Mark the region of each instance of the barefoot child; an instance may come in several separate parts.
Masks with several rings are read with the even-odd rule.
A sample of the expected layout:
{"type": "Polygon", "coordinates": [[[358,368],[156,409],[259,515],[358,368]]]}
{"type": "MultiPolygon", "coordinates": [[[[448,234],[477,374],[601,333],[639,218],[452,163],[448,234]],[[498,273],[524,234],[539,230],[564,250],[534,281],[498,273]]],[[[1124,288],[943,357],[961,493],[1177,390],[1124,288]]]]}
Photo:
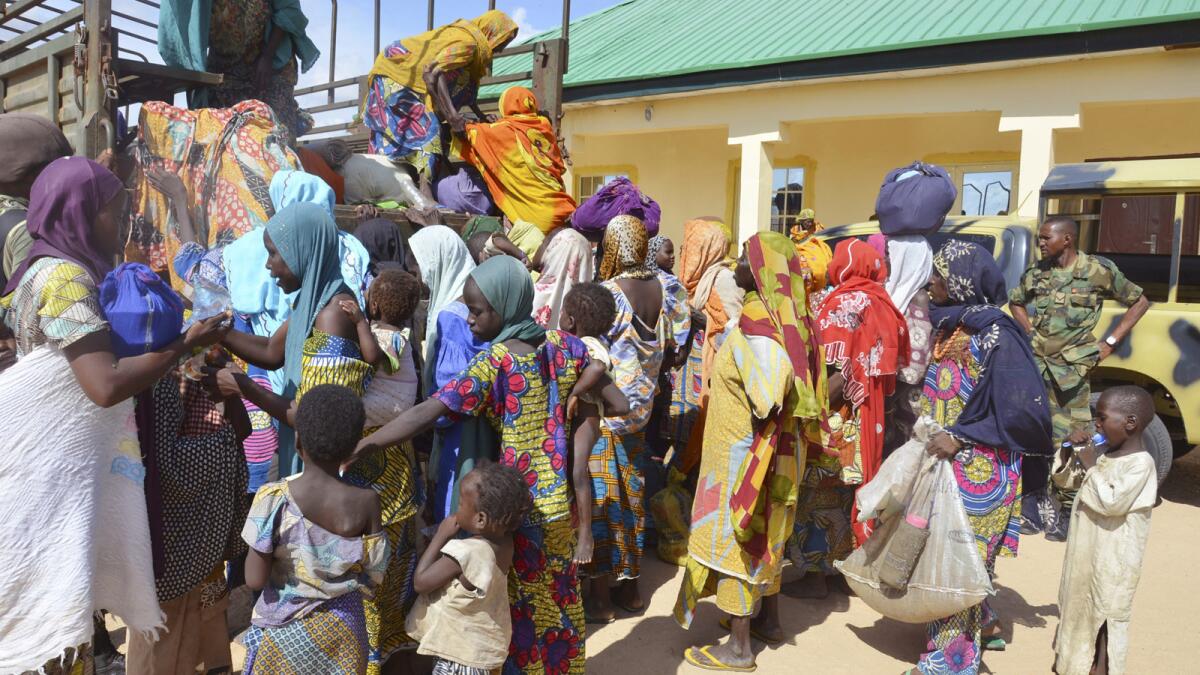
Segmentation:
{"type": "Polygon", "coordinates": [[[389,560],[389,544],[383,530],[379,497],[373,489],[350,486],[338,477],[339,466],[351,455],[362,434],[364,413],[360,399],[351,389],[326,383],[308,390],[295,412],[296,446],[304,462],[303,472],[297,477],[264,485],[256,495],[242,535],[251,548],[245,571],[248,587],[264,590],[254,610],[251,629],[246,633],[246,673],[302,673],[317,672],[362,673],[367,672],[368,640],[363,603],[383,578],[389,560]]]}
{"type": "MultiPolygon", "coordinates": [[[[566,398],[590,360],[585,346],[577,338],[558,330],[545,331],[531,320],[533,289],[528,272],[514,257],[492,257],[471,272],[462,290],[471,332],[491,345],[437,393],[361,441],[351,462],[363,460],[384,447],[410,439],[448,413],[485,416],[500,435],[500,463],[519,469],[532,497],[534,506],[514,536],[514,563],[508,579],[513,632],[505,671],[582,673],[584,664],[584,621],[575,562],[576,531],[571,522],[572,502],[587,499],[582,493],[577,499],[571,487],[568,466],[575,466],[568,437],[572,427],[565,413],[566,398]]],[[[606,406],[627,405],[613,387],[604,388],[606,406]]],[[[598,414],[594,406],[583,405],[577,416],[594,419],[598,414]]]]}
{"type": "Polygon", "coordinates": [[[466,475],[460,486],[461,496],[457,513],[443,520],[418,563],[414,578],[414,590],[421,594],[407,620],[407,633],[421,641],[417,652],[435,657],[434,675],[485,675],[500,668],[507,657],[512,628],[507,591],[507,575],[513,559],[513,534],[533,505],[523,477],[515,468],[484,461],[466,475]],[[455,538],[461,529],[472,536],[465,538],[455,538]]]}
{"type": "Polygon", "coordinates": [[[387,423],[414,404],[417,392],[418,378],[412,351],[411,329],[406,327],[416,308],[421,292],[420,282],[408,272],[388,268],[373,280],[366,295],[367,315],[361,312],[357,303],[351,300],[341,300],[340,306],[356,324],[359,340],[365,359],[375,367],[375,373],[362,399],[366,415],[366,429],[375,428],[387,423]]]}
{"type": "Polygon", "coordinates": [[[1105,390],[1097,405],[1096,428],[1107,438],[1108,452],[1098,455],[1095,447],[1090,445],[1078,453],[1078,459],[1088,471],[1074,503],[1059,593],[1060,614],[1063,618],[1057,633],[1055,671],[1060,675],[1086,675],[1090,673],[1117,675],[1124,674],[1133,597],[1139,580],[1157,488],[1156,464],[1144,445],[1143,432],[1154,416],[1153,398],[1144,390],[1134,386],[1122,386],[1105,390]]]}

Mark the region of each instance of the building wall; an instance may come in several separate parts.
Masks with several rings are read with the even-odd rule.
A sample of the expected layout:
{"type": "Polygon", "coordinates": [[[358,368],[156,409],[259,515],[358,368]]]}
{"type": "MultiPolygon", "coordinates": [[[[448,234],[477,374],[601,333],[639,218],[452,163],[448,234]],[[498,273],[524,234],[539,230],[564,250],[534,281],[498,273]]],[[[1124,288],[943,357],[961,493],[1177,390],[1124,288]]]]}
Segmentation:
{"type": "MultiPolygon", "coordinates": [[[[1095,158],[1200,153],[1200,49],[1130,53],[1093,58],[925,72],[917,71],[835,81],[811,81],[739,91],[725,90],[603,104],[569,105],[563,129],[577,174],[593,167],[626,167],[642,188],[663,205],[664,233],[679,241],[683,219],[712,213],[734,218],[735,184],[745,142],[760,143],[773,166],[803,165],[806,169],[805,203],[827,224],[861,221],[871,215],[880,181],[887,171],[917,159],[945,164],[1002,162],[1017,167],[1024,144],[1035,190],[1050,162],[1075,162],[1095,158]],[[1048,133],[1052,143],[1037,141],[1037,131],[1048,133]]],[[[768,226],[761,215],[756,226],[768,226]]]]}

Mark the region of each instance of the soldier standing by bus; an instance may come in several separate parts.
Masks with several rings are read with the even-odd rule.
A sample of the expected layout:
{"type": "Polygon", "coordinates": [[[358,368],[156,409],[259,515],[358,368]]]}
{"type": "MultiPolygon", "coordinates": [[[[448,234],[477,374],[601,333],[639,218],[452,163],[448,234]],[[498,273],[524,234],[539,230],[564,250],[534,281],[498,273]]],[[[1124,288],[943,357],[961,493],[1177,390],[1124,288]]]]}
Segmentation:
{"type": "MultiPolygon", "coordinates": [[[[1011,314],[1032,337],[1032,344],[1047,390],[1053,425],[1053,438],[1057,448],[1072,436],[1092,431],[1089,376],[1092,369],[1111,354],[1150,307],[1142,288],[1128,280],[1115,264],[1105,258],[1078,251],[1079,224],[1067,217],[1051,217],[1042,224],[1037,237],[1042,259],[1023,274],[1020,284],[1009,293],[1011,314]],[[1105,299],[1113,299],[1129,308],[1113,331],[1100,342],[1092,337],[1105,299]]],[[[1034,466],[1041,458],[1025,457],[1029,464],[1023,468],[1024,494],[1022,531],[1028,535],[1044,529],[1049,540],[1065,541],[1074,491],[1060,489],[1046,479],[1062,465],[1056,451],[1053,466],[1034,466]]]]}

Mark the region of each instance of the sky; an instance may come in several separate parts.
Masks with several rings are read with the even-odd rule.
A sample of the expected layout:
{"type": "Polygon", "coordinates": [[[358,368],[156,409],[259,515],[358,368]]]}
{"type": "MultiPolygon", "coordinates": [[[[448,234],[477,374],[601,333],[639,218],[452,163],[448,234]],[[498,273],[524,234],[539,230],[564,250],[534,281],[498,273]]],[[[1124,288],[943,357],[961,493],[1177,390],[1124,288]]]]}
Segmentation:
{"type": "MultiPolygon", "coordinates": [[[[342,0],[338,3],[337,58],[333,71],[333,80],[362,76],[368,72],[376,56],[374,48],[374,0],[342,0]]],[[[322,52],[319,60],[308,72],[300,75],[298,86],[305,87],[330,81],[331,0],[302,0],[302,7],[309,20],[308,35],[322,52]]],[[[427,0],[381,0],[380,47],[426,30],[427,0]]],[[[508,13],[520,25],[519,42],[561,24],[562,0],[497,0],[497,8],[508,13]]],[[[474,18],[487,10],[487,0],[436,0],[434,25],[442,25],[460,18],[474,18]]],[[[113,9],[157,24],[157,11],[135,0],[113,0],[113,9]]],[[[622,0],[572,0],[570,17],[577,19],[616,4],[622,0]]],[[[155,47],[143,41],[123,36],[121,46],[135,49],[152,62],[161,63],[155,47]]],[[[348,121],[355,115],[353,108],[317,115],[317,125],[348,121]]],[[[119,17],[113,21],[118,29],[131,29],[138,34],[152,36],[155,30],[119,17]]],[[[299,99],[302,106],[319,105],[327,100],[324,92],[299,99]]],[[[346,88],[337,92],[337,101],[356,95],[356,89],[346,88]]],[[[61,9],[73,5],[75,0],[54,0],[61,9]]],[[[136,123],[137,109],[130,110],[131,123],[136,123]]],[[[175,105],[186,105],[179,95],[175,105]]],[[[12,36],[3,33],[1,40],[12,36]]],[[[30,16],[45,20],[35,13],[30,16]]]]}

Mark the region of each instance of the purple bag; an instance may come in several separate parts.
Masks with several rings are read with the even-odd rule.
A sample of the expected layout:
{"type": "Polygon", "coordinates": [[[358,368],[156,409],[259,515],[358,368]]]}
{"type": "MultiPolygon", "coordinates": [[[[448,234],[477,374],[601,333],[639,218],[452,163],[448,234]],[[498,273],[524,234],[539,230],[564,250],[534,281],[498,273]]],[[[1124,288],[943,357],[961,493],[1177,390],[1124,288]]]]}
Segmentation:
{"type": "Polygon", "coordinates": [[[656,201],[645,195],[626,177],[618,177],[604,186],[596,193],[581,204],[571,217],[572,227],[586,235],[598,235],[604,231],[611,220],[620,215],[632,215],[642,220],[649,236],[653,237],[657,234],[662,211],[656,201]]]}
{"type": "Polygon", "coordinates": [[[880,189],[875,208],[882,232],[889,236],[912,235],[927,235],[935,232],[940,228],[957,197],[957,189],[947,172],[942,167],[917,161],[908,166],[895,169],[887,174],[880,189]]]}
{"type": "Polygon", "coordinates": [[[444,206],[456,212],[478,215],[487,215],[492,212],[493,202],[481,176],[474,168],[462,167],[459,171],[443,178],[435,186],[436,199],[444,206]]]}

